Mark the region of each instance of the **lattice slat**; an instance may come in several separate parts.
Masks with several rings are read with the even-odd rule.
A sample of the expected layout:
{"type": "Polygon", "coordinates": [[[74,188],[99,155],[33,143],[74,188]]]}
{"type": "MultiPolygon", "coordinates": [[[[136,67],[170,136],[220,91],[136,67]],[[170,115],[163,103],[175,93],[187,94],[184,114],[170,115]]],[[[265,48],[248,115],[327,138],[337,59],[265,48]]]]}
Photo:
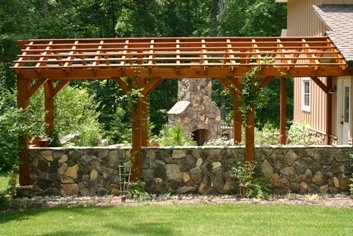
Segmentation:
{"type": "Polygon", "coordinates": [[[213,68],[224,71],[229,70],[233,71],[258,65],[264,65],[282,68],[286,71],[305,67],[317,70],[321,68],[337,68],[338,72],[347,68],[345,60],[328,37],[275,37],[271,38],[259,37],[213,37],[208,38],[126,38],[104,39],[59,39],[19,41],[22,51],[12,68],[18,73],[33,69],[38,74],[42,73],[47,70],[49,75],[53,73],[48,70],[84,70],[92,68],[113,69],[119,68],[123,70],[139,67],[144,68],[150,68],[151,73],[158,73],[158,68],[168,68],[180,71],[190,68],[194,70],[205,71],[213,68]]]}

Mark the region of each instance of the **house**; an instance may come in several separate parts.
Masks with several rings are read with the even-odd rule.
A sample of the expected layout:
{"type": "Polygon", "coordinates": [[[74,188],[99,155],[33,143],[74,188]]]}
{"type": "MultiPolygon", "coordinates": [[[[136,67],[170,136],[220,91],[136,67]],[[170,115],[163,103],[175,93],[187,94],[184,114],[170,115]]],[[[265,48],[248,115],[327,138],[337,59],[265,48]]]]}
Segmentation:
{"type": "MultiPolygon", "coordinates": [[[[352,144],[353,123],[352,106],[352,84],[352,75],[345,77],[337,77],[317,78],[327,86],[328,90],[332,95],[330,100],[325,94],[325,91],[311,78],[300,78],[294,80],[294,123],[307,122],[310,126],[312,130],[322,137],[323,143],[326,131],[331,129],[331,143],[336,144],[352,144]],[[327,124],[331,126],[327,129],[327,124]]],[[[282,36],[319,36],[326,35],[331,39],[346,61],[349,65],[353,65],[353,0],[275,0],[287,4],[287,29],[282,31],[282,36]]]]}

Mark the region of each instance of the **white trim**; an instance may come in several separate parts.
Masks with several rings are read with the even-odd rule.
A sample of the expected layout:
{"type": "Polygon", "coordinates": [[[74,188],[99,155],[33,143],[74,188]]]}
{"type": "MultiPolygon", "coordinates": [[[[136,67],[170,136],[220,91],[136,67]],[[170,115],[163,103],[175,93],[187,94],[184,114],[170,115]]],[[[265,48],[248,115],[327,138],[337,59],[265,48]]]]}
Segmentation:
{"type": "Polygon", "coordinates": [[[311,79],[307,77],[305,77],[301,79],[301,107],[302,111],[306,112],[310,112],[311,104],[311,89],[312,91],[311,84],[311,79]],[[307,86],[309,87],[306,87],[307,86]]]}
{"type": "Polygon", "coordinates": [[[349,122],[348,122],[343,123],[344,121],[344,115],[344,111],[343,107],[344,103],[344,97],[343,99],[345,83],[346,82],[348,81],[349,89],[350,87],[349,96],[349,102],[351,103],[352,101],[352,92],[351,77],[338,77],[337,80],[337,105],[336,122],[336,126],[338,141],[337,139],[338,144],[344,144],[342,145],[352,142],[350,141],[352,136],[351,132],[352,126],[351,128],[352,122],[352,111],[351,104],[349,106],[350,109],[348,118],[349,122]],[[343,124],[348,124],[346,123],[350,124],[348,130],[344,128],[343,124]],[[343,140],[343,135],[348,135],[347,139],[349,140],[343,140]],[[344,134],[345,133],[343,132],[348,132],[348,134],[344,134]]]}

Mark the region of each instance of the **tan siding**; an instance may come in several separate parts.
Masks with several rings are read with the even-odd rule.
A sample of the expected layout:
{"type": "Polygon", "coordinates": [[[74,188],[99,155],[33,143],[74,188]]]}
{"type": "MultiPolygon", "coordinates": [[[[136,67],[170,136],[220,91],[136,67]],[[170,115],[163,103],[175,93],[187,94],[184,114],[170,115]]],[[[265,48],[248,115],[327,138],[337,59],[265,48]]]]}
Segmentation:
{"type": "Polygon", "coordinates": [[[319,18],[314,12],[312,6],[313,5],[319,4],[319,0],[288,0],[288,11],[287,24],[288,36],[319,36],[323,35],[326,30],[326,26],[321,22],[319,18]]]}
{"type": "MultiPolygon", "coordinates": [[[[294,103],[294,121],[299,123],[304,122],[310,123],[312,128],[321,132],[325,132],[326,128],[326,97],[325,93],[321,89],[321,88],[316,85],[315,82],[311,81],[311,99],[310,112],[302,111],[301,102],[301,79],[296,77],[294,84],[294,98],[295,96],[294,103]]],[[[326,79],[321,77],[321,79],[326,85],[326,79]]]]}
{"type": "MultiPolygon", "coordinates": [[[[288,36],[319,36],[324,35],[327,29],[316,14],[314,12],[312,5],[317,5],[322,3],[322,0],[288,0],[288,13],[287,24],[288,36]]],[[[301,78],[295,78],[294,95],[294,122],[306,122],[310,124],[313,129],[323,132],[326,130],[326,97],[324,92],[311,80],[311,103],[310,112],[302,111],[301,104],[301,78]]],[[[326,83],[326,79],[322,79],[326,83]]]]}

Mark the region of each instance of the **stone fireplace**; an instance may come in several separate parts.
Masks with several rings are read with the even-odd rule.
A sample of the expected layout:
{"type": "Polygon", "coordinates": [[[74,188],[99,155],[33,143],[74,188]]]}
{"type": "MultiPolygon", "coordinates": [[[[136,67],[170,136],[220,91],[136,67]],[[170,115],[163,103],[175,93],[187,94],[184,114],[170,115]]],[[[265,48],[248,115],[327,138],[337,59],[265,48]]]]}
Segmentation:
{"type": "Polygon", "coordinates": [[[183,129],[184,133],[195,140],[199,145],[203,145],[206,141],[220,137],[221,129],[221,114],[220,110],[211,99],[211,94],[212,84],[210,79],[183,79],[178,81],[178,102],[168,111],[168,124],[171,126],[175,125],[179,123],[183,129]]]}

